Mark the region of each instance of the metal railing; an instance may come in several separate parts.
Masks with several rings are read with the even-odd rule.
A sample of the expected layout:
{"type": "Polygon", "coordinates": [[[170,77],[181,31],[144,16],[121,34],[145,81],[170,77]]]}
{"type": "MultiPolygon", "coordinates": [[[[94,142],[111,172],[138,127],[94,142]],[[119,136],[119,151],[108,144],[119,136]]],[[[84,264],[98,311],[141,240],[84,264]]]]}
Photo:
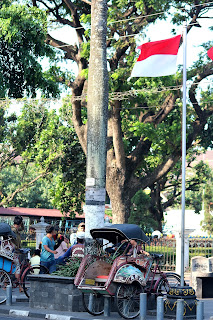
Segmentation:
{"type": "Polygon", "coordinates": [[[213,239],[211,238],[190,238],[189,241],[189,263],[191,268],[191,258],[195,257],[196,256],[203,256],[207,258],[213,256],[213,239]]]}
{"type": "Polygon", "coordinates": [[[176,240],[174,239],[161,238],[159,239],[155,238],[151,240],[149,245],[145,244],[145,250],[150,253],[154,253],[163,254],[163,257],[161,261],[161,269],[166,271],[175,270],[176,264],[176,240]]]}
{"type": "MultiPolygon", "coordinates": [[[[161,238],[159,239],[153,239],[151,240],[149,245],[145,245],[145,250],[149,252],[150,253],[154,253],[163,254],[164,257],[162,259],[161,266],[162,270],[169,271],[175,270],[176,266],[176,239],[173,239],[161,238]]],[[[213,238],[189,238],[189,270],[191,267],[191,258],[195,256],[203,256],[208,258],[209,257],[213,256],[213,238]]]]}

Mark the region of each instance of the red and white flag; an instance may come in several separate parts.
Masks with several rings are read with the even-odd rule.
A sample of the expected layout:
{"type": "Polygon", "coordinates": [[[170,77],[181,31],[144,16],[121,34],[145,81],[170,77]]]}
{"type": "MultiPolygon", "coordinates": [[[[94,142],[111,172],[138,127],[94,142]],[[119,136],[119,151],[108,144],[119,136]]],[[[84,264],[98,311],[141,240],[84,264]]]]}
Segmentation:
{"type": "Polygon", "coordinates": [[[132,70],[131,77],[154,77],[170,75],[176,73],[177,55],[180,43],[181,35],[179,35],[172,38],[159,41],[145,43],[137,48],[141,49],[141,53],[137,61],[132,70]]]}
{"type": "Polygon", "coordinates": [[[207,53],[209,57],[209,58],[213,60],[213,47],[211,47],[207,52],[207,53]]]}

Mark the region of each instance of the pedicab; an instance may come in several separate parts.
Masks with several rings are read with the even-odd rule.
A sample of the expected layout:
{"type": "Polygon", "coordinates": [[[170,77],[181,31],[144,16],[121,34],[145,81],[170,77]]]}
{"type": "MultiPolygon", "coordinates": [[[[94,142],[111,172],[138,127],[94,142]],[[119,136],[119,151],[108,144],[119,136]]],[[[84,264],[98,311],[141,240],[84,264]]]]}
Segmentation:
{"type": "Polygon", "coordinates": [[[93,315],[101,315],[104,311],[104,297],[111,297],[116,308],[121,317],[128,319],[132,319],[138,316],[140,312],[140,293],[144,292],[157,294],[156,296],[165,294],[170,288],[170,279],[173,286],[180,285],[180,276],[173,273],[166,273],[161,272],[158,262],[162,257],[162,254],[156,254],[147,256],[145,253],[141,253],[141,247],[137,246],[131,247],[132,239],[138,243],[144,244],[149,242],[149,238],[144,233],[139,226],[132,224],[115,224],[108,227],[93,229],[90,232],[94,241],[91,253],[86,255],[82,261],[75,278],[75,284],[82,293],[83,304],[87,312],[93,315]],[[108,255],[106,241],[112,244],[112,248],[115,248],[115,252],[108,255]],[[105,239],[103,243],[100,239],[105,239]],[[158,261],[155,266],[154,261],[158,261]]]}
{"type": "MultiPolygon", "coordinates": [[[[146,284],[151,265],[151,258],[142,254],[137,254],[137,248],[133,248],[132,255],[127,255],[130,248],[130,240],[133,239],[142,242],[148,242],[149,240],[139,226],[131,224],[116,224],[108,227],[93,229],[90,232],[93,239],[94,239],[97,250],[96,254],[87,254],[82,261],[75,279],[75,284],[82,293],[84,307],[91,315],[99,315],[103,313],[104,307],[104,297],[114,297],[118,312],[123,318],[135,318],[139,313],[139,296],[146,284]],[[108,240],[115,248],[114,254],[108,255],[107,250],[103,251],[103,245],[100,241],[100,239],[108,240]],[[123,243],[126,247],[122,253],[120,253],[123,243]]],[[[107,246],[105,242],[105,248],[107,246]]]]}
{"type": "Polygon", "coordinates": [[[16,238],[16,234],[12,231],[10,226],[6,223],[0,223],[0,303],[1,303],[5,302],[7,298],[6,293],[6,288],[7,286],[12,284],[11,281],[10,274],[14,274],[16,267],[14,263],[13,262],[13,254],[14,248],[12,245],[11,240],[16,238]]]}
{"type": "Polygon", "coordinates": [[[11,229],[10,225],[6,223],[0,223],[0,304],[5,302],[7,298],[6,287],[11,285],[13,289],[19,287],[19,290],[24,291],[25,295],[29,298],[30,294],[30,284],[27,277],[31,274],[48,273],[48,268],[39,265],[31,266],[27,257],[30,249],[26,248],[22,248],[17,251],[14,250],[14,246],[12,240],[16,238],[15,233],[11,229]],[[13,262],[19,260],[20,270],[18,280],[15,276],[17,265],[13,262]]]}

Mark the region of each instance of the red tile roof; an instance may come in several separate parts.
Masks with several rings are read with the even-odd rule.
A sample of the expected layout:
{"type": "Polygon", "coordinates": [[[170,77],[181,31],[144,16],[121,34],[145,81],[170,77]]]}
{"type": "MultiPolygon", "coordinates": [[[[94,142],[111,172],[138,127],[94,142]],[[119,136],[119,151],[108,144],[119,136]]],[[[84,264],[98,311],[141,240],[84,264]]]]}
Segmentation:
{"type": "Polygon", "coordinates": [[[195,161],[197,162],[202,160],[203,161],[209,164],[210,167],[213,167],[213,150],[207,150],[209,151],[205,151],[207,152],[196,157],[195,161]]]}
{"type": "MultiPolygon", "coordinates": [[[[51,209],[35,208],[29,208],[15,207],[3,208],[5,207],[0,207],[0,215],[9,215],[16,216],[14,215],[30,216],[49,217],[60,218],[63,216],[61,212],[59,210],[55,209],[51,209]]],[[[84,218],[84,215],[82,215],[76,214],[76,218],[84,218]]]]}
{"type": "MultiPolygon", "coordinates": [[[[63,215],[62,214],[59,210],[55,209],[51,209],[35,208],[29,208],[15,207],[3,208],[5,207],[0,207],[0,217],[1,215],[12,216],[18,215],[27,216],[33,216],[58,218],[62,218],[63,215]]],[[[80,219],[85,218],[85,214],[79,215],[77,212],[75,218],[79,218],[80,219]]],[[[110,207],[106,205],[106,209],[108,209],[110,207]]],[[[69,217],[69,214],[66,215],[69,217]]],[[[106,214],[105,217],[107,216],[106,214]]]]}

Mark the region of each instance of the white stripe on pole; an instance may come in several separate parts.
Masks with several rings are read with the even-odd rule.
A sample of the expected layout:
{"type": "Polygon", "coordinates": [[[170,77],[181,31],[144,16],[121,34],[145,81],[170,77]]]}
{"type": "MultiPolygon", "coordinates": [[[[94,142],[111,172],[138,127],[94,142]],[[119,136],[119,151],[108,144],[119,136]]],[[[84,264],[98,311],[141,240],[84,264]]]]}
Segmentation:
{"type": "Polygon", "coordinates": [[[185,224],[185,189],[186,157],[186,86],[187,74],[186,67],[187,39],[187,24],[188,23],[184,22],[183,39],[183,96],[182,117],[182,195],[181,204],[182,208],[181,227],[181,286],[184,286],[184,246],[185,240],[184,242],[185,224]]]}

